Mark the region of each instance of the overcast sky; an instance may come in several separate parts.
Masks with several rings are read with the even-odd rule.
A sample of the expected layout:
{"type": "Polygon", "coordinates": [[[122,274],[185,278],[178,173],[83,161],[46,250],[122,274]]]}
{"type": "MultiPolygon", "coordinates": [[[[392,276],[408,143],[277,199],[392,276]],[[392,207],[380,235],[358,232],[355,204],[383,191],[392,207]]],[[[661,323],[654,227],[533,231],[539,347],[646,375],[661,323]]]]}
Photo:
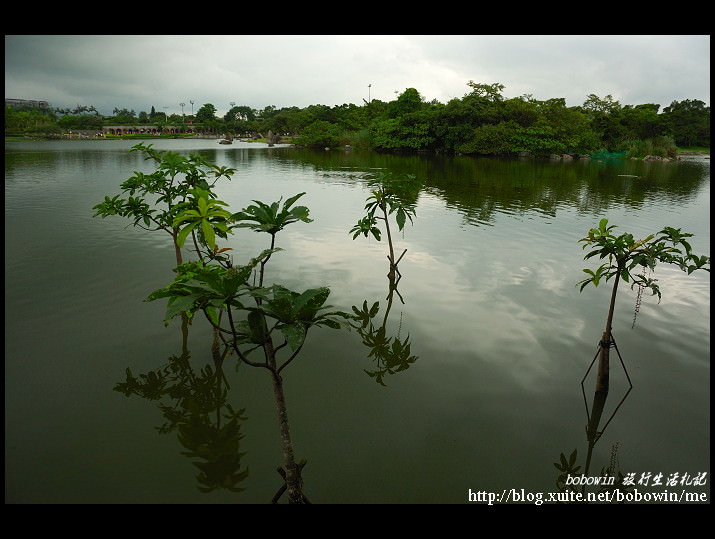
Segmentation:
{"type": "Polygon", "coordinates": [[[393,100],[407,88],[416,88],[425,100],[445,103],[469,93],[468,81],[504,84],[503,96],[510,98],[530,94],[537,99],[565,98],[568,106],[581,105],[589,94],[610,95],[622,105],[659,103],[663,109],[675,100],[698,99],[710,105],[710,39],[709,35],[633,36],[486,35],[408,36],[384,35],[210,36],[119,36],[5,35],[5,97],[46,101],[53,107],[93,106],[107,116],[116,108],[174,113],[189,112],[211,102],[221,117],[233,102],[253,108],[321,105],[363,104],[363,99],[393,100]]]}

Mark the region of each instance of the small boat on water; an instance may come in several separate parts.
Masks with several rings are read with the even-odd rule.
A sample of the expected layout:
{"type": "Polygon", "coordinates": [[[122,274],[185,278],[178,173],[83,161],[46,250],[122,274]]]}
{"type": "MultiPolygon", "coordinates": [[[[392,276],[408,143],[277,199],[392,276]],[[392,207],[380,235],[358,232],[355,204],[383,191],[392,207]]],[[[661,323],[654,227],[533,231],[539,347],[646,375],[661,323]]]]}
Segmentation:
{"type": "Polygon", "coordinates": [[[232,137],[230,133],[226,133],[225,136],[225,138],[218,141],[219,144],[232,144],[232,137]]]}

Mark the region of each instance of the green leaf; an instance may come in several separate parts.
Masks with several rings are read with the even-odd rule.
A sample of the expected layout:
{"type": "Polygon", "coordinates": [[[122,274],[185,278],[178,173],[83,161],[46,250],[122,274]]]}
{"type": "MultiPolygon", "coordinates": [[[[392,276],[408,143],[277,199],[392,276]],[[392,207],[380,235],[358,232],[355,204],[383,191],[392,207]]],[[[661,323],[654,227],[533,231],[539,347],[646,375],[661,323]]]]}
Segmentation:
{"type": "Polygon", "coordinates": [[[174,296],[168,300],[165,316],[165,323],[167,322],[179,314],[193,309],[195,301],[200,297],[196,294],[189,294],[191,295],[179,296],[174,296]]]}
{"type": "Polygon", "coordinates": [[[399,230],[401,230],[404,228],[406,220],[406,215],[403,209],[401,208],[397,211],[396,216],[396,221],[398,225],[399,230]]]}
{"type": "Polygon", "coordinates": [[[172,225],[177,227],[181,223],[188,220],[193,220],[201,217],[199,213],[195,210],[191,209],[187,209],[182,212],[173,220],[172,225]]]}
{"type": "Polygon", "coordinates": [[[219,325],[219,314],[220,310],[215,307],[211,306],[207,306],[205,309],[209,319],[215,326],[219,325]]]}
{"type": "Polygon", "coordinates": [[[183,247],[186,240],[191,231],[200,223],[197,221],[192,223],[181,229],[178,235],[177,234],[176,242],[179,247],[183,247]]]}
{"type": "Polygon", "coordinates": [[[307,309],[307,314],[314,312],[323,305],[330,293],[329,289],[325,287],[307,290],[300,295],[294,302],[294,311],[300,315],[307,309]]]}
{"type": "Polygon", "coordinates": [[[298,323],[293,324],[283,325],[280,329],[289,345],[292,351],[296,351],[301,346],[305,339],[306,331],[303,325],[298,323]]]}
{"type": "Polygon", "coordinates": [[[215,238],[215,233],[210,223],[206,220],[202,220],[201,223],[202,229],[206,243],[214,251],[216,247],[215,238]]]}
{"type": "Polygon", "coordinates": [[[265,319],[262,313],[256,310],[253,310],[248,313],[247,320],[251,333],[252,341],[257,344],[262,344],[266,341],[265,328],[265,319]]]}
{"type": "Polygon", "coordinates": [[[340,329],[342,326],[339,321],[328,318],[321,317],[319,321],[319,325],[323,325],[333,329],[340,329]]]}

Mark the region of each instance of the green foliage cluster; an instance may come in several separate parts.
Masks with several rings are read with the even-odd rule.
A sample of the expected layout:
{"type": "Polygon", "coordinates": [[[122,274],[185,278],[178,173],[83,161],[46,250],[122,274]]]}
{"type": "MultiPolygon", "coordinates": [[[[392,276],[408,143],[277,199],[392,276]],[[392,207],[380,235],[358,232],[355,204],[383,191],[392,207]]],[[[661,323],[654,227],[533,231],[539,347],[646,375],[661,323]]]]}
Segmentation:
{"type": "Polygon", "coordinates": [[[640,139],[626,140],[622,141],[616,151],[625,151],[628,157],[632,157],[641,158],[650,155],[671,158],[677,157],[678,148],[673,139],[668,136],[660,136],[653,139],[640,139]]]}
{"type": "Polygon", "coordinates": [[[365,205],[366,216],[360,219],[350,232],[355,240],[361,233],[366,237],[371,233],[378,242],[381,238],[381,232],[377,224],[378,220],[382,220],[389,232],[389,223],[388,216],[394,213],[396,222],[400,231],[404,228],[407,218],[412,222],[415,211],[415,197],[419,189],[419,185],[414,175],[407,175],[395,177],[390,173],[381,173],[378,178],[369,180],[368,185],[371,189],[365,205]]]}
{"type": "Polygon", "coordinates": [[[589,259],[597,256],[604,261],[595,271],[589,268],[582,269],[588,276],[577,284],[582,292],[587,285],[592,284],[597,287],[602,280],[607,281],[614,277],[611,299],[602,342],[612,342],[612,325],[618,285],[621,280],[631,283],[631,289],[638,287],[633,323],[634,327],[639,312],[642,292],[647,289],[657,296],[660,303],[661,293],[657,280],[652,277],[651,273],[659,262],[673,265],[690,274],[699,268],[709,272],[710,256],[694,254],[687,238],[694,236],[671,227],[667,227],[641,240],[636,240],[632,234],[626,233],[616,236],[612,231],[616,225],[608,225],[608,218],[600,219],[598,228],[590,229],[587,236],[579,240],[583,244],[583,249],[594,248],[585,255],[583,259],[589,259]]]}
{"type": "Polygon", "coordinates": [[[589,283],[597,287],[602,278],[607,281],[613,277],[632,283],[631,287],[647,288],[660,299],[661,295],[657,280],[636,271],[647,268],[654,270],[658,262],[675,265],[689,274],[698,269],[710,270],[705,267],[710,261],[709,257],[692,254],[692,248],[686,238],[694,236],[671,227],[665,227],[660,231],[641,240],[637,240],[629,232],[617,236],[612,232],[616,225],[608,225],[608,219],[600,219],[598,228],[590,229],[587,236],[578,241],[584,243],[583,248],[596,247],[585,255],[584,260],[597,256],[604,261],[596,270],[584,269],[589,277],[577,283],[582,291],[589,283]]]}
{"type": "MultiPolygon", "coordinates": [[[[158,152],[151,147],[140,144],[132,148],[155,162],[157,170],[150,174],[138,172],[120,185],[124,195],[106,196],[104,201],[94,206],[95,217],[119,216],[130,219],[134,225],[147,230],[161,230],[171,235],[176,251],[175,278],[171,283],[149,294],[145,301],[166,300],[165,324],[180,316],[185,323],[201,313],[214,329],[215,347],[221,342],[224,349],[220,355],[214,348],[214,360],[218,366],[233,353],[245,364],[267,369],[271,375],[278,412],[284,456],[283,476],[291,503],[305,503],[300,474],[303,465],[295,462],[287,419],[282,372],[298,355],[304,344],[309,330],[315,327],[342,328],[350,314],[333,310],[326,303],[331,290],[324,286],[297,292],[277,283],[264,287],[265,266],[270,257],[281,249],[275,248],[275,236],[291,223],[312,221],[307,206],[294,206],[303,193],[269,204],[259,201],[235,213],[228,212],[226,203],[216,198],[213,187],[221,177],[229,178],[236,170],[213,165],[196,155],[183,156],[174,152],[158,152]],[[226,238],[237,228],[248,228],[271,235],[271,246],[243,265],[236,265],[226,253],[230,248],[219,249],[217,238],[226,238]],[[183,263],[181,249],[191,237],[198,259],[183,263]],[[255,351],[262,352],[263,358],[255,358],[255,351]]],[[[237,416],[229,409],[228,423],[219,429],[207,422],[205,413],[183,416],[179,426],[179,440],[187,450],[184,454],[201,460],[194,463],[200,470],[198,478],[201,491],[208,492],[216,488],[240,489],[235,485],[246,477],[247,472],[240,469],[239,441],[241,437],[237,416]]],[[[127,370],[127,382],[116,387],[125,394],[152,395],[159,399],[168,383],[163,371],[153,372],[138,379],[127,370]]],[[[217,379],[210,371],[206,379],[217,379]]],[[[221,397],[223,389],[218,385],[216,390],[221,397]]]]}
{"type": "MultiPolygon", "coordinates": [[[[216,198],[214,187],[219,178],[229,178],[236,170],[213,165],[199,156],[157,151],[141,143],[132,148],[156,163],[156,171],[150,174],[139,172],[121,184],[122,195],[108,196],[93,208],[97,217],[122,216],[145,230],[162,230],[171,236],[177,255],[176,276],[171,283],[149,294],[145,301],[166,300],[165,324],[180,316],[186,321],[202,313],[223,345],[224,353],[214,357],[218,367],[233,352],[241,363],[265,369],[271,374],[282,438],[285,468],[281,470],[291,503],[305,503],[301,474],[305,462],[296,463],[289,433],[282,372],[300,354],[310,329],[322,326],[333,329],[349,326],[355,327],[376,363],[376,370],[365,372],[384,386],[384,376],[403,371],[418,359],[411,352],[410,338],[389,337],[387,333],[387,319],[400,275],[396,267],[406,252],[396,258],[389,224],[392,215],[400,231],[413,219],[420,186],[413,174],[396,177],[385,172],[369,182],[370,193],[365,205],[365,214],[350,231],[353,238],[372,235],[379,242],[383,226],[389,243],[390,293],[382,325],[373,324],[380,304],[353,306],[353,315],[327,305],[330,289],[324,286],[296,292],[279,283],[264,285],[266,263],[280,248],[275,247],[277,234],[293,223],[312,221],[308,207],[295,205],[305,192],[270,203],[256,200],[241,211],[230,213],[226,203],[216,198]],[[216,242],[242,227],[270,235],[270,246],[243,265],[237,265],[216,242]],[[198,259],[183,263],[181,249],[191,237],[198,259]]],[[[201,491],[209,492],[219,487],[239,491],[238,483],[246,478],[247,471],[241,469],[239,445],[241,413],[228,407],[222,417],[229,422],[219,429],[208,417],[225,405],[225,391],[214,371],[206,370],[200,378],[192,376],[193,387],[183,386],[188,357],[180,357],[175,365],[135,378],[128,369],[126,382],[115,387],[119,391],[158,400],[165,395],[187,397],[180,413],[166,406],[168,428],[177,428],[186,455],[195,459],[201,491]],[[194,396],[216,381],[214,405],[202,408],[194,396]]],[[[640,268],[654,269],[658,262],[676,265],[689,274],[710,264],[710,257],[694,255],[687,239],[693,235],[668,226],[640,241],[627,232],[616,237],[605,218],[580,241],[592,249],[584,258],[598,257],[604,261],[596,270],[584,269],[588,277],[579,283],[581,289],[615,277],[605,336],[609,337],[617,284],[620,279],[661,296],[656,279],[635,272],[640,268]]],[[[419,105],[412,95],[396,104],[391,113],[411,115],[419,105]]],[[[501,102],[497,93],[501,87],[475,85],[475,96],[501,102]]],[[[567,460],[564,454],[555,466],[561,473],[576,473],[576,450],[567,460]]],[[[513,121],[494,125],[485,124],[476,129],[502,129],[506,132],[531,129],[513,121]]],[[[530,134],[548,142],[555,131],[535,126],[530,134]]]]}
{"type": "MultiPolygon", "coordinates": [[[[221,118],[216,117],[216,107],[210,103],[204,104],[192,115],[168,115],[153,110],[149,113],[115,108],[112,116],[100,117],[94,107],[81,107],[71,110],[44,111],[41,118],[30,116],[26,112],[6,106],[6,135],[30,132],[46,133],[64,129],[94,129],[100,125],[182,124],[191,119],[195,127],[218,132],[291,134],[297,144],[321,149],[347,145],[381,151],[426,151],[480,155],[513,155],[523,151],[537,155],[566,152],[573,153],[589,153],[602,148],[612,152],[633,147],[636,141],[653,141],[658,156],[665,136],[677,146],[710,146],[710,107],[700,100],[674,101],[660,111],[661,104],[622,105],[609,95],[602,97],[590,93],[582,105],[567,107],[564,98],[537,100],[530,95],[507,99],[501,94],[505,87],[499,83],[487,84],[468,81],[470,92],[445,104],[436,101],[426,102],[416,89],[408,88],[392,101],[371,100],[363,105],[347,104],[332,107],[318,104],[302,108],[269,106],[257,111],[245,105],[235,105],[221,118]]],[[[670,154],[672,144],[667,144],[664,153],[670,154]]],[[[633,156],[644,152],[640,150],[629,150],[633,156]]]]}
{"type": "Polygon", "coordinates": [[[148,230],[161,230],[171,236],[176,249],[177,264],[182,263],[181,248],[189,232],[199,225],[200,239],[214,250],[216,234],[225,238],[229,230],[225,224],[227,213],[219,211],[216,206],[226,204],[209,199],[214,197],[213,190],[216,182],[223,178],[230,179],[236,169],[214,165],[197,154],[183,155],[175,152],[155,150],[151,145],[140,144],[134,146],[130,151],[141,152],[146,160],[153,160],[158,168],[151,174],[137,172],[120,185],[123,195],[105,196],[104,201],[94,206],[95,216],[105,217],[116,215],[133,220],[133,225],[148,230]]]}
{"type": "Polygon", "coordinates": [[[406,251],[396,258],[390,223],[390,216],[393,215],[400,231],[404,229],[407,219],[412,222],[415,212],[416,198],[420,188],[420,184],[416,179],[416,175],[408,174],[396,177],[389,173],[381,173],[378,178],[370,180],[368,184],[371,188],[370,194],[365,205],[366,215],[358,220],[350,231],[354,239],[361,235],[367,237],[371,234],[379,242],[381,238],[381,230],[377,222],[382,221],[388,242],[389,252],[387,256],[390,266],[388,277],[392,280],[400,276],[398,265],[406,251]]]}

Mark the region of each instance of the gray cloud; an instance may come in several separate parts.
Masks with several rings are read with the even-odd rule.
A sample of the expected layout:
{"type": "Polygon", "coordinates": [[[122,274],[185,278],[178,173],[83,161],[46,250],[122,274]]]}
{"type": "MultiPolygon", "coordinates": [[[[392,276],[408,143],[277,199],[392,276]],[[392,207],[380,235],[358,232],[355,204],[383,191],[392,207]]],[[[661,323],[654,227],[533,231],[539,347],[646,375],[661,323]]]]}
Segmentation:
{"type": "Polygon", "coordinates": [[[194,110],[205,103],[212,103],[222,115],[231,101],[258,109],[271,105],[279,107],[293,106],[359,104],[369,97],[389,102],[408,87],[416,88],[425,99],[443,102],[464,96],[469,90],[466,82],[502,83],[506,98],[532,93],[537,100],[563,96],[569,106],[582,104],[588,94],[611,95],[622,104],[658,103],[664,108],[674,100],[699,99],[709,104],[710,37],[705,35],[665,36],[549,36],[540,35],[480,36],[307,35],[287,36],[198,36],[111,36],[11,35],[5,37],[5,93],[7,97],[48,100],[53,106],[93,105],[107,115],[116,107],[145,111],[152,109],[181,112],[179,102],[186,102],[185,112],[190,111],[189,99],[194,101],[194,110]]]}

